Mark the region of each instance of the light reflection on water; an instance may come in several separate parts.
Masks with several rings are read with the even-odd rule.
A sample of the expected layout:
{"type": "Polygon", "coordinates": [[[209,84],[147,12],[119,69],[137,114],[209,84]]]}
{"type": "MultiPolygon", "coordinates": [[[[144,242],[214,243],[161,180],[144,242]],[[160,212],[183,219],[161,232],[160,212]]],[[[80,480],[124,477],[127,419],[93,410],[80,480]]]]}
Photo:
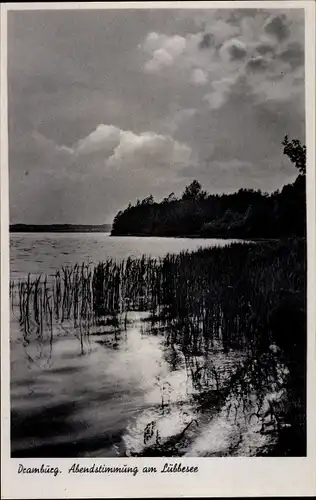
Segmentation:
{"type": "MultiPolygon", "coordinates": [[[[175,440],[171,448],[173,454],[196,456],[221,456],[232,453],[234,443],[240,445],[240,432],[249,437],[244,439],[238,453],[247,455],[268,443],[267,437],[259,434],[256,422],[250,426],[246,419],[241,430],[242,418],[235,419],[225,411],[225,403],[220,410],[215,399],[201,411],[201,395],[216,396],[219,382],[208,376],[194,384],[194,374],[210,366],[217,372],[222,388],[243,358],[242,352],[231,351],[225,354],[220,349],[210,352],[207,360],[202,356],[186,359],[180,351],[176,352],[176,363],[164,341],[164,335],[152,335],[144,328],[146,313],[130,313],[128,330],[120,333],[98,328],[84,339],[84,354],[81,354],[81,343],[70,329],[55,330],[52,346],[48,338],[41,340],[32,339],[27,346],[16,339],[12,349],[11,377],[12,433],[12,456],[18,457],[83,456],[127,456],[144,453],[154,445],[175,440]]],[[[14,328],[16,335],[19,328],[14,328]]]]}
{"type": "MultiPolygon", "coordinates": [[[[168,361],[170,353],[165,346],[162,335],[142,334],[140,312],[129,315],[130,324],[127,331],[120,334],[92,334],[84,340],[84,355],[81,355],[80,341],[74,337],[73,332],[55,331],[52,348],[48,339],[39,340],[33,339],[28,345],[15,341],[12,350],[11,370],[12,438],[12,451],[14,456],[115,456],[142,452],[144,445],[144,430],[149,422],[154,422],[162,440],[172,436],[183,429],[191,420],[198,417],[196,406],[191,397],[196,391],[182,354],[178,353],[176,366],[168,361]]],[[[230,357],[219,352],[213,355],[213,362],[218,364],[227,375],[227,366],[233,361],[238,363],[240,356],[234,354],[230,357]]]]}
{"type": "MultiPolygon", "coordinates": [[[[245,421],[241,427],[242,417],[237,420],[227,413],[224,401],[220,400],[221,391],[242,360],[244,355],[236,350],[225,353],[215,346],[206,356],[185,357],[179,349],[166,346],[164,331],[147,332],[146,313],[129,313],[127,331],[116,330],[109,326],[90,329],[90,336],[68,324],[55,324],[52,337],[48,331],[41,337],[33,333],[25,343],[18,322],[18,311],[13,310],[11,325],[11,439],[12,457],[127,456],[144,453],[158,443],[171,443],[166,453],[209,456],[255,454],[257,449],[269,443],[269,437],[258,434],[256,425],[245,421]],[[240,440],[241,432],[246,439],[240,440]]],[[[119,258],[148,254],[159,257],[169,252],[195,249],[201,246],[226,245],[228,240],[197,240],[170,238],[110,238],[106,234],[43,235],[11,235],[11,278],[16,279],[28,273],[50,273],[64,265],[85,261],[95,263],[108,257],[119,258]]]]}
{"type": "Polygon", "coordinates": [[[178,253],[182,251],[194,251],[201,247],[224,246],[236,240],[208,239],[196,238],[131,237],[110,237],[108,233],[28,233],[10,233],[10,271],[11,279],[17,279],[25,276],[29,273],[34,274],[49,274],[62,267],[67,265],[71,266],[82,262],[95,264],[108,258],[123,259],[130,257],[139,257],[143,254],[155,257],[160,257],[170,253],[178,253]]]}

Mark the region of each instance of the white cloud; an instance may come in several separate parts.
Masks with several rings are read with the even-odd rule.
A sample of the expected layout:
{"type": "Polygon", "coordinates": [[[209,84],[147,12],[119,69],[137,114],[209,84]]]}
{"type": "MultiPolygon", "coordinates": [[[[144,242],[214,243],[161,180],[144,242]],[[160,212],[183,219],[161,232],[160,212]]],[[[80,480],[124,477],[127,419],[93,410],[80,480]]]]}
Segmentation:
{"type": "Polygon", "coordinates": [[[168,69],[167,75],[171,85],[184,85],[184,80],[196,87],[204,87],[206,91],[204,98],[212,109],[217,109],[225,104],[234,90],[237,79],[243,77],[246,83],[244,89],[253,93],[261,101],[265,93],[265,98],[283,101],[291,98],[292,91],[296,96],[303,91],[303,82],[289,75],[304,65],[304,20],[302,14],[290,12],[282,13],[276,12],[271,15],[263,9],[248,15],[242,11],[235,11],[232,17],[231,13],[216,12],[200,20],[201,32],[189,33],[184,36],[176,35],[169,36],[165,34],[153,32],[148,34],[140,48],[149,57],[145,64],[145,71],[158,74],[168,69]]]}
{"type": "MultiPolygon", "coordinates": [[[[88,177],[93,174],[102,177],[111,175],[115,177],[116,172],[124,172],[128,175],[135,174],[139,183],[143,182],[143,175],[150,171],[155,173],[158,178],[165,175],[168,170],[172,175],[184,168],[194,165],[195,161],[192,149],[186,144],[173,139],[170,135],[158,134],[149,130],[138,134],[128,130],[123,130],[113,125],[100,124],[97,128],[84,138],[79,140],[72,148],[58,144],[39,133],[34,131],[28,140],[30,153],[32,152],[33,156],[41,158],[41,163],[37,164],[34,161],[33,168],[39,169],[43,168],[49,175],[57,178],[64,177],[70,178],[88,177]]],[[[191,109],[178,111],[177,119],[185,119],[193,115],[195,111],[191,109]]]]}
{"type": "Polygon", "coordinates": [[[226,40],[238,35],[240,30],[239,31],[239,27],[228,22],[223,19],[219,19],[208,23],[206,29],[211,32],[215,39],[217,44],[219,45],[223,44],[226,40]]]}
{"type": "Polygon", "coordinates": [[[163,69],[175,65],[175,69],[184,68],[189,70],[200,64],[200,60],[207,59],[205,55],[199,53],[198,46],[201,40],[200,34],[188,34],[184,37],[179,35],[175,35],[169,36],[165,34],[152,32],[148,34],[143,43],[139,45],[139,49],[145,53],[149,57],[144,66],[145,73],[160,73],[163,69]]]}
{"type": "MultiPolygon", "coordinates": [[[[35,152],[40,151],[41,158],[45,160],[46,166],[52,175],[81,176],[91,175],[93,169],[94,174],[107,175],[110,171],[113,176],[116,171],[134,172],[155,171],[158,177],[165,174],[166,170],[175,172],[194,164],[194,157],[191,147],[175,140],[169,135],[158,134],[152,131],[148,131],[138,134],[128,130],[123,130],[113,125],[101,124],[85,138],[79,140],[72,148],[60,145],[38,133],[34,131],[32,146],[35,152]]],[[[195,110],[188,109],[179,111],[177,118],[185,119],[193,115],[195,110]]],[[[137,182],[142,182],[141,174],[137,182]]]]}
{"type": "Polygon", "coordinates": [[[80,140],[75,148],[76,154],[89,154],[95,152],[103,152],[103,154],[109,153],[110,154],[113,150],[120,142],[120,129],[112,125],[108,125],[100,124],[97,128],[86,137],[80,140]]]}
{"type": "Polygon", "coordinates": [[[185,144],[177,142],[170,136],[161,135],[151,132],[145,132],[139,135],[129,131],[122,131],[120,143],[115,149],[113,153],[106,163],[108,167],[142,170],[150,169],[153,171],[158,168],[158,172],[168,170],[177,170],[189,166],[192,161],[192,151],[190,147],[185,144]]]}
{"type": "Polygon", "coordinates": [[[154,51],[152,58],[145,65],[145,71],[149,73],[153,73],[158,72],[165,67],[169,67],[172,66],[173,62],[173,58],[165,49],[161,48],[154,51]]]}
{"type": "Polygon", "coordinates": [[[145,71],[151,73],[158,72],[165,67],[169,67],[173,64],[174,60],[180,56],[184,51],[186,47],[186,40],[183,36],[175,35],[170,37],[164,34],[159,34],[155,32],[149,33],[144,42],[140,47],[152,57],[145,63],[145,71]]]}
{"type": "Polygon", "coordinates": [[[166,39],[163,48],[170,54],[174,57],[181,55],[184,51],[186,47],[186,40],[185,38],[178,35],[177,35],[167,38],[166,39]]]}
{"type": "Polygon", "coordinates": [[[185,50],[186,44],[186,39],[180,35],[168,36],[164,34],[154,32],[150,32],[147,36],[143,44],[139,46],[146,52],[150,54],[154,53],[157,49],[163,49],[167,51],[171,56],[177,56],[181,54],[185,50]]]}
{"type": "Polygon", "coordinates": [[[229,96],[230,92],[232,88],[235,84],[237,80],[238,74],[233,75],[235,76],[220,79],[212,82],[211,88],[211,92],[210,92],[204,96],[204,100],[206,100],[209,104],[210,109],[219,109],[227,100],[229,96]]]}
{"type": "MultiPolygon", "coordinates": [[[[32,221],[84,221],[102,220],[102,210],[109,214],[116,211],[129,202],[143,197],[151,192],[162,199],[166,192],[179,190],[178,182],[183,169],[196,166],[197,161],[190,146],[174,139],[170,136],[149,131],[141,133],[121,129],[113,125],[102,124],[71,147],[60,145],[34,130],[23,139],[28,143],[29,165],[25,170],[26,175],[15,170],[10,180],[14,179],[14,199],[17,200],[16,192],[22,188],[32,221]],[[40,199],[41,204],[40,208],[36,208],[40,199]],[[57,198],[60,203],[55,207],[57,198]]],[[[19,210],[18,202],[14,201],[11,206],[13,216],[17,217],[19,210]]],[[[188,109],[179,111],[182,116],[191,115],[195,110],[188,109]]]]}
{"type": "Polygon", "coordinates": [[[191,82],[196,85],[205,85],[208,81],[208,76],[206,72],[200,68],[197,68],[193,70],[191,77],[191,82]]]}

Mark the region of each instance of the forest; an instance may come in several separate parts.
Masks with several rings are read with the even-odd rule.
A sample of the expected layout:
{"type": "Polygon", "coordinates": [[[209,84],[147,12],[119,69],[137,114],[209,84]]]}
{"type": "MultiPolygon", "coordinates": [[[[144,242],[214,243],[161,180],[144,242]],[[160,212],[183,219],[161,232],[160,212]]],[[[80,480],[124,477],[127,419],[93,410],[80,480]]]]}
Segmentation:
{"type": "Polygon", "coordinates": [[[203,190],[201,185],[196,179],[184,189],[182,196],[178,198],[172,193],[159,202],[155,201],[152,195],[137,201],[135,205],[129,204],[125,210],[118,212],[114,219],[111,235],[165,236],[172,236],[246,238],[276,238],[296,236],[304,237],[306,232],[306,188],[305,184],[306,162],[306,148],[297,138],[290,141],[286,135],[283,141],[283,152],[295,166],[299,172],[295,181],[270,194],[265,193],[260,190],[243,189],[231,194],[210,194],[203,190]]]}

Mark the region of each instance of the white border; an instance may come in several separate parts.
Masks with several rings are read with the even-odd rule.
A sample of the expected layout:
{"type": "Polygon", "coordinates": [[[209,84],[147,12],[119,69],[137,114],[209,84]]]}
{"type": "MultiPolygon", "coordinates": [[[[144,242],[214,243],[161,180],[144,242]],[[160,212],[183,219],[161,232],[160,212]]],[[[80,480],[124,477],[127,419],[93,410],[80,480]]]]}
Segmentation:
{"type": "Polygon", "coordinates": [[[315,5],[313,0],[305,1],[300,1],[208,2],[162,2],[54,3],[21,3],[1,4],[1,206],[1,392],[2,396],[1,429],[2,433],[1,452],[2,498],[95,498],[118,497],[157,497],[196,496],[205,497],[220,496],[313,496],[316,492],[316,341],[315,334],[316,328],[315,315],[316,293],[315,186],[315,5]],[[130,9],[179,8],[183,9],[216,8],[251,8],[272,9],[305,8],[306,92],[306,128],[307,162],[308,280],[308,396],[307,413],[308,429],[307,458],[187,458],[179,460],[159,458],[119,459],[10,459],[9,415],[10,405],[9,378],[10,371],[9,328],[9,238],[8,165],[7,80],[6,75],[7,47],[6,15],[8,10],[25,10],[130,9]],[[140,470],[143,464],[155,466],[160,470],[164,462],[179,462],[199,465],[199,474],[151,475],[122,476],[98,475],[67,475],[67,469],[75,462],[84,465],[95,463],[138,465],[140,470]],[[64,473],[56,477],[17,475],[17,466],[20,461],[29,466],[46,463],[63,467],[64,473]]]}

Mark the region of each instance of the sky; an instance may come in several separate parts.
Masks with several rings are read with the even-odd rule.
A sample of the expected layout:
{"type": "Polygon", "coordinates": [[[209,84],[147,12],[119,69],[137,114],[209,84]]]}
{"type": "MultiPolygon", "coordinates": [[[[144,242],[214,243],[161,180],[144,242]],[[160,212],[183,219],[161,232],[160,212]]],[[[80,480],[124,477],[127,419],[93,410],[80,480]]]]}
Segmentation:
{"type": "Polygon", "coordinates": [[[179,196],[186,185],[196,178],[209,193],[227,193],[246,188],[272,192],[295,179],[297,170],[282,153],[282,141],[285,135],[305,141],[304,76],[304,9],[275,10],[257,9],[209,9],[199,10],[177,9],[107,10],[34,11],[11,11],[8,15],[8,82],[10,223],[71,223],[94,224],[111,223],[117,211],[151,194],[158,201],[172,192],[179,196]]]}

